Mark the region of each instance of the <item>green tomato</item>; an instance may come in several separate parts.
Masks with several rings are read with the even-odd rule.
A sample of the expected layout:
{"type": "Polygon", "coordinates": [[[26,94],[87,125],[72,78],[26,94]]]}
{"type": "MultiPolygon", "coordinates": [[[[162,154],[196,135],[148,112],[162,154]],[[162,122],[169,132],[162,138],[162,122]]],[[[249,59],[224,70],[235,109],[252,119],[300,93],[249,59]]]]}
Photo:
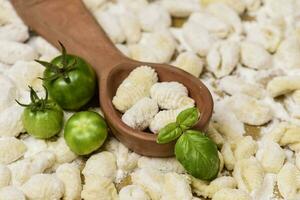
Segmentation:
{"type": "Polygon", "coordinates": [[[46,139],[51,137],[57,134],[61,129],[63,125],[63,112],[61,108],[55,103],[53,102],[51,107],[44,110],[37,110],[35,111],[30,108],[25,108],[23,113],[22,120],[23,125],[28,134],[40,139],[46,139]]]}
{"type": "Polygon", "coordinates": [[[105,140],[107,136],[107,125],[104,119],[98,113],[90,111],[83,111],[75,114],[68,120],[65,126],[64,131],[64,137],[69,148],[75,153],[79,155],[87,155],[101,147],[105,140]]]}
{"type": "Polygon", "coordinates": [[[175,153],[177,160],[181,163],[188,173],[195,177],[200,179],[209,181],[213,179],[218,175],[220,162],[218,155],[217,145],[209,138],[200,132],[193,130],[188,130],[182,135],[180,137],[177,141],[175,147],[175,153]]]}
{"type": "Polygon", "coordinates": [[[39,98],[37,94],[32,87],[29,86],[30,90],[30,94],[31,102],[30,104],[23,104],[17,101],[18,104],[25,107],[24,111],[22,115],[22,122],[25,129],[29,134],[37,138],[44,139],[50,138],[56,134],[62,129],[63,123],[63,112],[59,105],[52,101],[48,99],[48,92],[46,88],[45,89],[46,94],[45,98],[39,98]]]}
{"type": "Polygon", "coordinates": [[[62,55],[55,58],[49,63],[42,61],[37,61],[46,67],[43,76],[43,82],[49,91],[50,96],[64,109],[69,110],[77,110],[79,109],[89,102],[95,93],[96,87],[96,75],[91,66],[83,59],[77,56],[73,55],[66,54],[66,49],[62,45],[62,55]]]}

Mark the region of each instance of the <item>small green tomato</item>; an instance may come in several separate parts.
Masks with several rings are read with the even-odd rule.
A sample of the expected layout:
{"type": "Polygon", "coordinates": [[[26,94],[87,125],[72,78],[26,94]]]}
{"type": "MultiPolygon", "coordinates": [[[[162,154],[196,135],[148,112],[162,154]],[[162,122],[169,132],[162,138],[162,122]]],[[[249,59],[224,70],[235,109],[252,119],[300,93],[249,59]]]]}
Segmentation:
{"type": "Polygon", "coordinates": [[[107,125],[104,119],[98,113],[91,111],[83,111],[74,114],[67,122],[64,129],[64,137],[67,144],[71,150],[75,153],[79,155],[87,155],[101,147],[107,137],[107,125]]]}

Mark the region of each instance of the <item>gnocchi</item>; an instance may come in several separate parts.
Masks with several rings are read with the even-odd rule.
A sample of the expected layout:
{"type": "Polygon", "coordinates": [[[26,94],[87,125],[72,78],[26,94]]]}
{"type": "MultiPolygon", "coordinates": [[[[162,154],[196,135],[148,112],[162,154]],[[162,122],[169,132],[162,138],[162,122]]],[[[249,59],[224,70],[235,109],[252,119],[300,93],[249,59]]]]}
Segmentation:
{"type": "Polygon", "coordinates": [[[120,200],[150,200],[150,197],[148,195],[140,186],[136,185],[129,185],[124,187],[120,190],[119,195],[120,200]]]}
{"type": "Polygon", "coordinates": [[[14,137],[4,137],[0,138],[0,163],[3,164],[9,164],[23,156],[27,149],[25,144],[20,140],[14,137]]]}

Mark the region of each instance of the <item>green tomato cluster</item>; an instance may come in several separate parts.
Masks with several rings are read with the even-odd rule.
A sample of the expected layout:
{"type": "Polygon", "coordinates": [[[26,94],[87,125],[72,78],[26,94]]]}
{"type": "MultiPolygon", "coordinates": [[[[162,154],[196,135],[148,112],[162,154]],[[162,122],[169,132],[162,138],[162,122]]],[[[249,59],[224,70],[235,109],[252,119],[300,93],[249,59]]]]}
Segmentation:
{"type": "MultiPolygon", "coordinates": [[[[23,125],[28,134],[40,139],[48,139],[59,133],[62,129],[63,125],[63,109],[68,110],[78,110],[88,103],[95,94],[96,86],[96,76],[91,66],[83,59],[77,56],[67,54],[66,50],[60,42],[62,49],[62,55],[55,58],[50,62],[35,60],[46,68],[44,72],[43,83],[46,93],[46,98],[40,98],[31,86],[30,89],[31,104],[23,104],[17,101],[20,105],[25,107],[22,118],[23,125]],[[50,99],[48,97],[48,91],[50,99]]],[[[65,141],[73,152],[79,155],[85,155],[90,153],[101,147],[107,136],[107,126],[105,121],[98,113],[89,111],[82,111],[74,114],[66,123],[64,131],[65,141]]]]}

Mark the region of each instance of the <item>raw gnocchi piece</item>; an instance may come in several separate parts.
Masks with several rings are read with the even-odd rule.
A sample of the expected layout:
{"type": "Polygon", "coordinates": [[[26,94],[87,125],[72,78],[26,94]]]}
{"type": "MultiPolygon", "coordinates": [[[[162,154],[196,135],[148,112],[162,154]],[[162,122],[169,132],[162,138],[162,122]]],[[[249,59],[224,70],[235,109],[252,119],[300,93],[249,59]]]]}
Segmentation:
{"type": "Polygon", "coordinates": [[[163,0],[159,3],[170,13],[170,15],[177,17],[181,17],[181,18],[190,16],[191,13],[195,12],[200,10],[200,6],[198,2],[197,1],[189,0],[184,1],[178,0],[163,0]]]}
{"type": "Polygon", "coordinates": [[[175,172],[181,174],[185,172],[185,170],[181,164],[174,158],[151,158],[142,156],[138,161],[138,167],[142,169],[154,169],[165,173],[168,172],[175,172]]]}
{"type": "Polygon", "coordinates": [[[176,82],[159,82],[161,83],[156,83],[151,87],[150,94],[152,99],[155,100],[161,109],[176,109],[184,107],[192,107],[195,103],[193,99],[189,97],[188,96],[188,91],[186,87],[180,83],[176,82]]]}
{"type": "Polygon", "coordinates": [[[222,135],[225,139],[234,141],[240,138],[244,135],[245,132],[244,125],[237,117],[232,111],[229,107],[228,103],[228,99],[222,99],[224,100],[216,101],[215,104],[215,112],[213,116],[213,120],[216,121],[216,128],[222,135]]]}
{"type": "Polygon", "coordinates": [[[236,162],[233,173],[233,176],[237,182],[238,188],[242,190],[250,192],[254,191],[258,189],[262,186],[264,177],[264,171],[262,167],[258,161],[254,157],[250,157],[252,158],[240,160],[236,162]]]}
{"type": "Polygon", "coordinates": [[[247,159],[254,155],[256,152],[258,148],[258,146],[255,140],[253,140],[251,136],[247,136],[242,138],[235,143],[234,156],[236,160],[247,159]]]}
{"type": "Polygon", "coordinates": [[[182,175],[172,172],[165,174],[164,178],[164,182],[161,200],[171,200],[169,199],[176,200],[191,200],[192,196],[193,197],[190,185],[190,181],[186,176],[182,175]]]}
{"type": "Polygon", "coordinates": [[[116,189],[113,183],[110,179],[103,177],[87,177],[85,180],[85,184],[83,185],[83,189],[81,193],[81,198],[85,200],[118,200],[117,190],[116,189]]]}
{"type": "Polygon", "coordinates": [[[298,126],[291,126],[293,125],[290,126],[286,129],[284,133],[280,139],[279,144],[282,146],[298,143],[300,143],[300,134],[299,136],[300,127],[298,126]]]}
{"type": "Polygon", "coordinates": [[[152,200],[158,200],[161,198],[163,189],[164,181],[164,174],[154,169],[149,169],[143,168],[145,169],[139,169],[132,173],[131,176],[133,184],[135,184],[141,186],[149,195],[152,200]]]}
{"type": "Polygon", "coordinates": [[[131,10],[136,13],[139,13],[137,12],[143,9],[149,4],[147,0],[118,0],[119,3],[124,6],[130,10],[131,10]]]}
{"type": "Polygon", "coordinates": [[[9,185],[11,180],[11,173],[9,169],[10,168],[8,168],[4,165],[0,164],[0,188],[2,188],[9,185]]]}
{"type": "Polygon", "coordinates": [[[129,75],[121,84],[118,88],[115,96],[114,96],[112,101],[115,107],[120,111],[124,113],[126,111],[130,108],[138,101],[144,97],[150,96],[150,89],[152,85],[158,81],[158,77],[156,72],[151,67],[147,66],[142,66],[133,70],[129,75]]]}
{"type": "Polygon", "coordinates": [[[82,198],[80,197],[82,188],[81,181],[80,170],[74,164],[66,163],[61,165],[56,169],[56,174],[57,178],[61,180],[63,182],[65,191],[63,197],[64,200],[78,200],[82,198]]]}
{"type": "Polygon", "coordinates": [[[212,199],[213,200],[251,200],[251,197],[245,191],[237,189],[225,188],[226,189],[222,189],[215,193],[215,194],[212,199]]]}
{"type": "Polygon", "coordinates": [[[122,200],[150,200],[150,198],[147,193],[143,190],[143,188],[137,185],[129,185],[122,188],[119,193],[119,199],[122,200]]]}
{"type": "Polygon", "coordinates": [[[261,146],[258,151],[256,155],[257,158],[260,162],[266,173],[278,173],[282,167],[284,163],[285,159],[285,154],[283,150],[278,144],[272,141],[265,141],[259,146],[261,146]]]}
{"type": "Polygon", "coordinates": [[[225,142],[225,140],[221,134],[216,128],[217,125],[214,123],[210,123],[206,134],[207,134],[207,136],[215,142],[218,147],[221,147],[225,142]]]}
{"type": "Polygon", "coordinates": [[[139,130],[143,130],[147,128],[150,124],[155,115],[158,113],[159,109],[157,104],[156,101],[150,98],[146,97],[144,97],[134,104],[130,109],[126,111],[122,117],[122,121],[131,128],[139,130]]]}
{"type": "Polygon", "coordinates": [[[299,152],[295,154],[295,158],[296,156],[295,160],[295,164],[299,171],[300,169],[300,153],[299,152]]]}
{"type": "Polygon", "coordinates": [[[255,97],[256,98],[261,98],[265,95],[265,91],[261,85],[253,83],[249,83],[244,80],[241,78],[234,76],[226,76],[220,80],[219,85],[220,89],[224,90],[227,93],[231,95],[240,94],[240,93],[255,97]]]}
{"type": "Polygon", "coordinates": [[[24,194],[21,190],[16,187],[12,186],[6,186],[8,187],[4,187],[0,189],[0,200],[26,200],[26,198],[24,194]]]}
{"type": "Polygon", "coordinates": [[[98,9],[105,4],[107,0],[83,0],[83,2],[87,8],[93,12],[94,11],[98,9]]]}
{"type": "Polygon", "coordinates": [[[240,14],[244,12],[246,6],[244,1],[236,0],[201,0],[201,3],[205,5],[210,4],[216,3],[219,2],[225,3],[227,5],[231,8],[235,10],[236,12],[240,14]]]}
{"type": "Polygon", "coordinates": [[[0,136],[18,136],[22,131],[23,133],[24,129],[22,122],[22,116],[23,108],[17,104],[15,103],[0,112],[0,136]]]}
{"type": "Polygon", "coordinates": [[[232,151],[231,144],[229,142],[225,142],[222,147],[221,152],[221,153],[223,157],[225,166],[227,170],[233,170],[234,168],[234,167],[236,160],[234,156],[233,149],[232,151]]]}
{"type": "Polygon", "coordinates": [[[29,136],[24,139],[23,140],[27,148],[27,150],[24,155],[24,159],[25,158],[33,156],[38,153],[43,151],[47,150],[47,142],[46,144],[45,140],[39,139],[37,139],[31,136],[29,136]]]}
{"type": "Polygon", "coordinates": [[[63,184],[55,175],[51,174],[37,174],[33,176],[28,180],[28,181],[24,183],[21,188],[24,193],[29,200],[58,200],[63,197],[64,191],[64,186],[63,184]]]}
{"type": "Polygon", "coordinates": [[[162,30],[158,30],[154,32],[148,33],[147,32],[143,33],[139,43],[132,45],[129,46],[131,57],[132,58],[141,61],[147,62],[151,62],[168,63],[171,59],[173,55],[176,48],[176,43],[173,37],[169,31],[164,29],[162,30]]]}
{"type": "Polygon", "coordinates": [[[286,95],[285,99],[283,101],[284,106],[287,111],[292,118],[296,118],[299,119],[300,117],[300,104],[296,102],[295,101],[292,96],[292,94],[290,95],[286,95]]]}
{"type": "Polygon", "coordinates": [[[57,164],[61,164],[65,163],[70,162],[77,158],[77,155],[70,150],[63,137],[61,137],[56,140],[57,141],[50,142],[52,141],[47,142],[48,147],[48,151],[49,150],[55,154],[56,158],[56,162],[57,164]]]}
{"type": "Polygon", "coordinates": [[[213,182],[208,183],[195,178],[192,178],[192,184],[193,192],[195,193],[199,196],[201,196],[205,198],[212,198],[216,192],[217,193],[220,190],[224,188],[230,188],[234,189],[237,185],[236,181],[232,177],[228,176],[221,176],[223,177],[219,177],[212,181],[213,182]]]}
{"type": "Polygon", "coordinates": [[[112,181],[115,178],[116,174],[117,167],[116,166],[116,160],[115,156],[112,153],[105,151],[102,152],[97,154],[95,154],[88,159],[82,173],[86,178],[88,177],[92,179],[92,178],[97,177],[104,177],[112,181]]]}
{"type": "Polygon", "coordinates": [[[42,173],[47,169],[51,168],[54,164],[56,159],[54,154],[51,152],[47,151],[43,151],[38,153],[31,157],[20,160],[9,165],[8,166],[11,172],[11,184],[15,186],[20,186],[25,182],[32,176],[36,174],[42,173]]]}
{"type": "Polygon", "coordinates": [[[207,59],[207,70],[211,71],[214,75],[218,78],[228,75],[232,72],[237,65],[239,61],[239,47],[237,43],[236,42],[228,41],[223,42],[222,40],[222,42],[218,42],[211,47],[213,48],[210,49],[206,59],[207,59]]]}
{"type": "Polygon", "coordinates": [[[125,41],[125,35],[122,29],[117,16],[112,13],[108,10],[103,11],[101,10],[97,10],[94,14],[98,22],[107,34],[114,44],[115,43],[121,43],[125,41]]]}
{"type": "Polygon", "coordinates": [[[257,200],[261,200],[272,199],[274,196],[274,192],[277,180],[277,174],[266,174],[264,178],[264,181],[262,187],[258,190],[253,193],[255,194],[252,194],[253,199],[257,200]]]}
{"type": "Polygon", "coordinates": [[[193,51],[194,52],[201,56],[206,56],[208,53],[210,48],[213,44],[215,42],[215,38],[209,34],[208,30],[207,30],[201,26],[198,26],[195,22],[191,21],[187,21],[183,26],[182,30],[182,34],[183,38],[186,43],[193,51]]]}
{"type": "Polygon", "coordinates": [[[0,138],[0,164],[9,164],[13,162],[23,156],[27,149],[25,144],[20,140],[14,137],[4,137],[0,138]]]}
{"type": "Polygon", "coordinates": [[[158,133],[160,129],[161,129],[170,123],[175,122],[178,115],[182,110],[185,110],[182,108],[178,108],[180,109],[172,110],[164,110],[160,111],[156,114],[151,122],[149,127],[152,132],[154,133],[158,133]]]}
{"type": "Polygon", "coordinates": [[[300,68],[300,62],[298,58],[300,57],[300,44],[298,40],[294,37],[289,37],[284,40],[281,43],[274,57],[274,65],[277,67],[285,69],[291,69],[300,68]]]}
{"type": "Polygon", "coordinates": [[[38,57],[37,53],[33,48],[28,45],[20,43],[13,41],[0,40],[0,62],[2,62],[6,64],[13,64],[17,61],[21,60],[28,61],[36,59],[38,57]]]}
{"type": "Polygon", "coordinates": [[[276,143],[279,143],[280,140],[289,126],[290,125],[286,122],[280,122],[282,123],[275,124],[275,126],[270,129],[272,130],[266,131],[268,132],[263,135],[262,141],[272,141],[276,143]]]}
{"type": "Polygon", "coordinates": [[[19,88],[25,90],[28,88],[28,85],[38,89],[42,89],[42,82],[43,81],[38,78],[43,76],[44,67],[36,62],[32,61],[17,61],[8,71],[8,76],[15,82],[18,87],[19,88]]]}
{"type": "Polygon", "coordinates": [[[3,26],[0,26],[0,40],[6,40],[10,41],[23,42],[25,41],[29,38],[28,29],[24,24],[18,23],[11,23],[3,26]]]}
{"type": "Polygon", "coordinates": [[[196,26],[201,26],[207,30],[212,34],[220,38],[224,38],[228,36],[230,32],[230,28],[231,28],[228,24],[221,20],[217,17],[209,13],[201,12],[195,12],[189,17],[189,21],[194,22],[196,26]]]}
{"type": "Polygon", "coordinates": [[[285,199],[299,199],[300,197],[300,193],[298,192],[299,188],[299,175],[300,171],[296,168],[296,166],[288,162],[281,168],[281,169],[277,176],[277,180],[278,188],[280,193],[284,198],[285,199]]]}
{"type": "Polygon", "coordinates": [[[227,5],[223,3],[214,3],[207,6],[207,12],[208,12],[215,16],[224,21],[231,26],[236,34],[240,34],[241,33],[243,29],[241,20],[238,14],[232,8],[227,5]]]}
{"type": "Polygon", "coordinates": [[[133,13],[128,11],[123,11],[119,17],[119,19],[120,25],[124,32],[126,39],[127,43],[134,43],[138,42],[141,37],[141,27],[138,18],[133,13]]]}
{"type": "Polygon", "coordinates": [[[297,90],[292,93],[292,98],[294,102],[298,105],[300,105],[300,90],[297,90]]]}
{"type": "Polygon", "coordinates": [[[0,111],[1,111],[13,104],[14,100],[19,98],[19,91],[17,88],[15,83],[8,77],[1,73],[0,74],[0,89],[1,93],[0,100],[0,111]]]}
{"type": "Polygon", "coordinates": [[[272,119],[273,115],[269,106],[269,105],[252,97],[245,95],[241,94],[237,94],[230,97],[230,101],[229,105],[231,106],[233,112],[234,112],[238,119],[245,123],[252,125],[262,125],[268,122],[272,119]]]}
{"type": "Polygon", "coordinates": [[[253,42],[245,41],[241,43],[241,63],[250,68],[259,69],[267,69],[271,67],[272,67],[272,56],[259,44],[253,42]]]}
{"type": "Polygon", "coordinates": [[[156,4],[149,4],[149,5],[139,12],[139,21],[143,30],[149,32],[166,28],[170,26],[171,24],[171,18],[167,10],[160,6],[156,4]]]}
{"type": "Polygon", "coordinates": [[[179,68],[191,74],[196,77],[199,77],[203,69],[204,62],[195,54],[191,52],[184,52],[180,54],[179,54],[173,64],[174,66],[179,68]]]}
{"type": "Polygon", "coordinates": [[[278,76],[269,81],[267,87],[268,92],[270,93],[272,97],[276,97],[293,91],[295,90],[299,90],[300,88],[300,76],[295,75],[291,76],[293,75],[289,76],[278,76]]]}
{"type": "Polygon", "coordinates": [[[280,27],[273,24],[259,23],[255,23],[251,22],[249,23],[244,23],[245,31],[247,35],[247,40],[250,41],[261,44],[267,50],[272,53],[276,52],[283,38],[283,36],[282,31],[280,27]]]}
{"type": "Polygon", "coordinates": [[[59,55],[60,54],[59,50],[52,45],[43,38],[39,36],[37,36],[30,39],[29,43],[41,56],[45,57],[49,57],[51,59],[59,55]]]}
{"type": "MultiPolygon", "coordinates": [[[[121,143],[116,141],[117,143],[115,149],[110,150],[107,146],[104,148],[114,154],[116,158],[117,170],[115,181],[118,182],[119,182],[131,172],[136,168],[140,155],[136,154],[137,153],[132,152],[125,146],[121,143]]],[[[115,139],[112,140],[115,141],[115,139]]]]}

